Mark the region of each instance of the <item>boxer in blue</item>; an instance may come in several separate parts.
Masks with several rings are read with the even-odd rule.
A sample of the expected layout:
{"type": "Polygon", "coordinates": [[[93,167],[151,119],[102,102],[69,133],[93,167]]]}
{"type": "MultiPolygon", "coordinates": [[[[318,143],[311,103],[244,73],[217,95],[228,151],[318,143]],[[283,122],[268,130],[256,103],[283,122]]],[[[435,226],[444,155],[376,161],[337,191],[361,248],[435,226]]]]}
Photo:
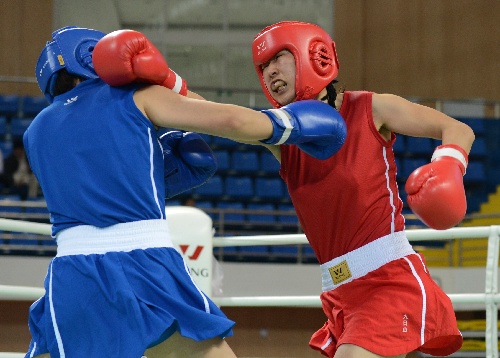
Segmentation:
{"type": "Polygon", "coordinates": [[[195,285],[181,256],[173,247],[165,218],[164,200],[205,182],[217,170],[212,151],[195,131],[243,141],[262,141],[268,144],[296,144],[309,155],[325,160],[342,146],[346,133],[344,120],[335,109],[319,101],[303,101],[278,109],[259,111],[237,106],[210,102],[187,90],[185,82],[169,68],[152,44],[139,33],[131,31],[119,31],[108,35],[96,30],[68,26],[55,32],[42,51],[36,66],[36,75],[40,88],[51,104],[35,118],[23,137],[29,163],[41,186],[49,209],[53,236],[57,243],[57,256],[51,260],[44,284],[46,292],[30,309],[29,325],[32,338],[26,357],[110,358],[169,357],[236,357],[224,338],[232,334],[233,322],[195,285]],[[157,137],[159,127],[179,129],[157,137]]]}

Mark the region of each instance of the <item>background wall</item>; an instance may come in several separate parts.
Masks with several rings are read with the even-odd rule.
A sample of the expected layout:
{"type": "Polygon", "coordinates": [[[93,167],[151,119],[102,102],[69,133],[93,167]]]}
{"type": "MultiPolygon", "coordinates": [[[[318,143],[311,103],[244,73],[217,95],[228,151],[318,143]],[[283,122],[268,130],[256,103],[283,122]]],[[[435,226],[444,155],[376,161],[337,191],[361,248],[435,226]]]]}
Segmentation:
{"type": "Polygon", "coordinates": [[[41,94],[35,82],[34,73],[35,65],[41,50],[52,33],[52,0],[6,0],[0,2],[0,47],[3,51],[0,51],[0,94],[41,94]]]}
{"type": "Polygon", "coordinates": [[[454,99],[481,98],[493,100],[500,100],[500,2],[493,0],[470,1],[466,0],[379,0],[373,1],[351,0],[335,2],[335,37],[340,60],[340,76],[347,84],[348,88],[363,88],[379,92],[395,93],[405,96],[416,96],[454,99]]]}
{"type": "MultiPolygon", "coordinates": [[[[54,29],[67,25],[76,25],[96,28],[108,32],[120,27],[135,28],[145,32],[164,53],[172,67],[187,79],[191,87],[233,88],[223,100],[247,105],[248,92],[240,98],[239,91],[251,89],[260,94],[260,88],[251,63],[250,45],[254,35],[267,24],[286,19],[304,20],[318,23],[334,36],[341,64],[339,78],[350,89],[362,89],[399,94],[406,97],[432,97],[446,99],[473,99],[500,100],[500,26],[500,2],[496,0],[471,1],[467,0],[376,0],[372,1],[286,0],[275,2],[256,0],[251,2],[220,0],[189,2],[178,0],[109,0],[80,2],[75,0],[2,0],[0,4],[0,45],[4,50],[0,55],[0,79],[10,76],[33,77],[33,68],[40,51],[54,29]]],[[[0,82],[0,93],[39,93],[35,83],[0,82]]],[[[254,105],[269,106],[263,96],[259,95],[254,105]]]]}

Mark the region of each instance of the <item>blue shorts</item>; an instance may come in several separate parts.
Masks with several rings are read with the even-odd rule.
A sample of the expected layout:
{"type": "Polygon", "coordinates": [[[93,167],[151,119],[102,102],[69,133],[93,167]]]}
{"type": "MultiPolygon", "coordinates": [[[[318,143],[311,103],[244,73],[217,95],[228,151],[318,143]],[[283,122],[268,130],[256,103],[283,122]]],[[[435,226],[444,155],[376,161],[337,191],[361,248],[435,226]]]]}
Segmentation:
{"type": "Polygon", "coordinates": [[[122,357],[140,358],[147,348],[157,345],[177,331],[183,336],[199,341],[219,337],[224,338],[232,335],[233,322],[194,284],[182,257],[173,247],[157,247],[123,252],[108,252],[101,254],[56,256],[50,263],[44,285],[47,293],[30,307],[29,326],[32,338],[26,358],[49,352],[52,358],[67,357],[75,358],[122,357]]]}

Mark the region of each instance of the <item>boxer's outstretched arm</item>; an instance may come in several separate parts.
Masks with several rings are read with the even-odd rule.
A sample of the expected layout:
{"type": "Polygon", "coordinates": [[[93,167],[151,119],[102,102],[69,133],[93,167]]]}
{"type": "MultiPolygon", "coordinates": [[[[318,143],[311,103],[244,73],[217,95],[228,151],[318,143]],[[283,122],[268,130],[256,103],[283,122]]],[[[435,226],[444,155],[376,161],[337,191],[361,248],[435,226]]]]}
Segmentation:
{"type": "Polygon", "coordinates": [[[198,100],[179,96],[159,86],[150,86],[140,89],[135,93],[134,98],[139,109],[157,126],[203,133],[224,137],[242,142],[262,141],[267,144],[296,144],[307,153],[319,159],[324,159],[334,154],[342,145],[346,135],[346,127],[343,119],[334,108],[322,102],[314,100],[297,102],[278,110],[272,110],[258,111],[239,106],[198,100]]]}

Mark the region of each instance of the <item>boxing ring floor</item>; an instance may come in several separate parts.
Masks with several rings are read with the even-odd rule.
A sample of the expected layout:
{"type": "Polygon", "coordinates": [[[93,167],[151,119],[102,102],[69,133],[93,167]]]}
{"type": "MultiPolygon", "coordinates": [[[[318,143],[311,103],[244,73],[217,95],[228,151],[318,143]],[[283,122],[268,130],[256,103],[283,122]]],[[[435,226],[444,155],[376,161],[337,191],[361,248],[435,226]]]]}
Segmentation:
{"type": "MultiPolygon", "coordinates": [[[[484,334],[486,346],[485,355],[489,358],[498,358],[498,305],[500,301],[500,294],[498,290],[498,274],[500,239],[500,226],[486,226],[482,227],[453,228],[448,230],[439,231],[430,229],[407,230],[407,235],[410,241],[423,241],[465,239],[481,239],[488,238],[488,245],[485,272],[485,287],[483,293],[447,293],[454,305],[467,304],[477,304],[485,310],[486,316],[486,329],[484,334]]],[[[174,233],[174,241],[188,242],[200,244],[200,240],[206,240],[205,244],[210,247],[224,247],[266,245],[294,245],[307,244],[307,240],[304,234],[271,235],[225,237],[212,237],[212,223],[210,217],[197,208],[172,207],[167,215],[172,221],[171,229],[174,233]],[[186,217],[188,222],[201,220],[205,222],[200,227],[206,227],[207,234],[205,238],[200,238],[200,232],[187,233],[190,237],[176,238],[175,232],[186,235],[186,228],[194,225],[186,226],[186,217]]],[[[321,307],[319,295],[311,296],[252,296],[212,297],[215,303],[222,307],[321,307]]],[[[39,287],[31,287],[0,284],[0,300],[21,301],[34,301],[44,294],[44,289],[39,287]]],[[[25,232],[50,236],[50,225],[46,224],[6,219],[0,219],[0,230],[16,232],[25,232]]],[[[6,352],[0,352],[0,358],[17,358],[24,357],[24,353],[6,352]]],[[[211,282],[196,282],[211,297],[211,282]]],[[[207,260],[212,260],[214,256],[210,253],[207,260]]]]}

